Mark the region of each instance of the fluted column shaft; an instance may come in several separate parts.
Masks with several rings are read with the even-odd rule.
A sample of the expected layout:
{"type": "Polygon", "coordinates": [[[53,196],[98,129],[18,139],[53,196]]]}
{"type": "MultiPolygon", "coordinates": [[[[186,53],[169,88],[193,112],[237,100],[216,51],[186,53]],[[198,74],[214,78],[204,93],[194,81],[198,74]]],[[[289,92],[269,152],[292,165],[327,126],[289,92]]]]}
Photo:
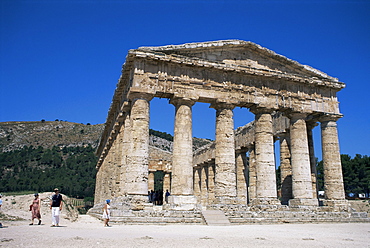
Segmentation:
{"type": "Polygon", "coordinates": [[[291,164],[290,143],[289,136],[287,133],[280,135],[280,162],[281,184],[281,198],[282,204],[287,204],[290,198],[291,200],[292,196],[292,168],[291,164]]]}
{"type": "Polygon", "coordinates": [[[201,204],[204,206],[208,204],[208,167],[206,166],[202,166],[201,169],[201,174],[200,179],[201,177],[201,182],[200,187],[201,185],[201,204]]]}
{"type": "Polygon", "coordinates": [[[290,123],[290,130],[291,152],[292,176],[292,189],[293,199],[289,201],[290,205],[317,205],[318,201],[313,199],[312,187],[311,172],[311,168],[309,152],[306,123],[305,119],[307,114],[297,113],[292,113],[290,123]]]}
{"type": "Polygon", "coordinates": [[[215,157],[216,174],[215,175],[215,197],[236,197],[236,179],[235,156],[234,124],[233,119],[233,106],[229,104],[217,104],[211,107],[216,108],[216,134],[215,157]]]}
{"type": "Polygon", "coordinates": [[[248,198],[249,202],[250,202],[257,197],[256,192],[256,185],[257,181],[256,170],[255,151],[253,146],[249,151],[249,164],[248,169],[249,173],[248,186],[248,198]]]}
{"type": "Polygon", "coordinates": [[[132,97],[131,118],[131,147],[129,157],[130,164],[127,167],[127,177],[128,181],[127,188],[127,193],[133,195],[147,195],[148,191],[148,172],[149,150],[149,101],[153,98],[149,95],[142,94],[132,97]]]}
{"type": "Polygon", "coordinates": [[[276,179],[275,164],[274,149],[274,145],[272,123],[272,117],[270,112],[266,109],[256,109],[256,110],[251,111],[255,113],[255,147],[256,169],[256,175],[257,179],[256,186],[256,195],[257,199],[265,200],[262,199],[277,199],[276,179]]]}
{"type": "Polygon", "coordinates": [[[193,157],[192,144],[192,107],[195,101],[184,99],[179,98],[177,99],[172,99],[171,103],[176,107],[175,114],[174,141],[173,142],[173,155],[172,159],[173,163],[172,168],[171,195],[193,195],[193,170],[192,161],[193,157]]]}
{"type": "Polygon", "coordinates": [[[331,200],[344,200],[345,198],[344,187],[343,182],[342,169],[339,146],[336,118],[327,117],[321,120],[322,152],[324,167],[324,178],[325,194],[325,198],[331,200]]]}
{"type": "Polygon", "coordinates": [[[236,166],[237,186],[237,197],[242,200],[243,203],[246,203],[247,195],[248,197],[247,188],[246,176],[247,176],[246,170],[246,166],[245,166],[247,158],[245,152],[238,152],[236,156],[236,166]]]}
{"type": "Polygon", "coordinates": [[[131,161],[130,163],[131,145],[131,116],[129,110],[124,116],[124,120],[122,133],[122,156],[121,161],[122,165],[120,169],[120,189],[121,195],[124,195],[128,193],[128,185],[129,179],[127,175],[131,161]]]}
{"type": "Polygon", "coordinates": [[[307,127],[307,133],[308,141],[309,153],[310,161],[312,186],[313,198],[318,198],[318,194],[317,177],[316,163],[316,159],[314,151],[313,129],[316,125],[317,126],[316,122],[312,121],[306,123],[307,127]]]}

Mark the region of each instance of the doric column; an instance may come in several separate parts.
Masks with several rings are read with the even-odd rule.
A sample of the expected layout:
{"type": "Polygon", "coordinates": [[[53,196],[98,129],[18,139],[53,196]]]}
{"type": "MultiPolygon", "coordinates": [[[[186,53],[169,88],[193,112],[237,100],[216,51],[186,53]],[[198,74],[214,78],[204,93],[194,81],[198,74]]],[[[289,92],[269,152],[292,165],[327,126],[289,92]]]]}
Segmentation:
{"type": "Polygon", "coordinates": [[[173,148],[172,165],[172,181],[171,183],[172,195],[193,195],[193,170],[192,159],[193,155],[192,146],[192,107],[195,101],[184,99],[178,98],[176,99],[172,99],[171,102],[176,108],[175,112],[175,116],[173,148]]]}
{"type": "Polygon", "coordinates": [[[290,121],[290,130],[291,152],[292,176],[292,190],[293,198],[289,202],[289,206],[298,206],[302,205],[313,206],[318,205],[318,200],[313,198],[312,187],[311,172],[311,168],[308,144],[307,135],[307,130],[305,118],[306,118],[306,114],[302,113],[292,113],[290,121]]]}
{"type": "Polygon", "coordinates": [[[256,108],[251,110],[255,115],[255,147],[256,169],[256,175],[257,179],[256,188],[256,195],[257,199],[251,204],[258,205],[267,205],[271,204],[279,206],[280,202],[277,198],[276,179],[274,147],[272,120],[271,110],[262,108],[256,108]]]}
{"type": "Polygon", "coordinates": [[[216,128],[215,161],[215,167],[216,171],[215,178],[215,195],[217,200],[221,203],[230,203],[230,201],[235,201],[236,193],[236,178],[235,155],[234,123],[233,120],[233,110],[234,106],[230,104],[224,103],[217,103],[210,106],[216,109],[216,128]]]}
{"type": "Polygon", "coordinates": [[[149,102],[152,98],[152,95],[142,93],[130,94],[130,98],[132,102],[131,107],[131,145],[130,154],[128,154],[130,164],[127,167],[127,193],[130,195],[143,195],[147,196],[148,190],[148,172],[149,150],[149,102]]]}
{"type": "Polygon", "coordinates": [[[324,205],[340,204],[346,204],[345,197],[343,181],[341,160],[340,153],[338,135],[337,129],[337,125],[336,121],[340,116],[326,116],[320,119],[321,125],[322,151],[323,162],[324,170],[324,176],[325,198],[324,205]]]}
{"type": "Polygon", "coordinates": [[[201,194],[201,168],[199,167],[194,167],[194,195],[198,198],[198,202],[199,202],[201,194]]]}
{"type": "Polygon", "coordinates": [[[208,204],[212,204],[215,203],[215,167],[214,162],[210,162],[209,164],[208,162],[208,204]]]}
{"type": "Polygon", "coordinates": [[[309,153],[310,161],[312,186],[313,198],[318,198],[318,193],[317,176],[316,163],[316,159],[314,151],[313,131],[313,128],[318,125],[317,124],[316,121],[308,121],[307,123],[306,121],[307,129],[307,135],[308,141],[309,153]]]}
{"type": "Polygon", "coordinates": [[[281,202],[282,204],[287,205],[289,200],[292,199],[292,170],[291,163],[290,144],[289,135],[288,133],[284,133],[280,135],[280,162],[281,184],[281,202]]]}
{"type": "Polygon", "coordinates": [[[200,188],[201,193],[201,203],[204,207],[205,206],[208,204],[208,167],[206,166],[201,166],[201,177],[200,175],[201,181],[201,185],[200,183],[201,189],[200,188]]]}
{"type": "Polygon", "coordinates": [[[252,146],[249,151],[249,157],[248,176],[249,174],[248,181],[248,202],[252,202],[253,200],[257,198],[256,191],[257,178],[256,174],[256,170],[255,151],[254,146],[252,146]]]}
{"type": "Polygon", "coordinates": [[[247,196],[248,196],[247,192],[247,188],[246,175],[247,177],[246,168],[246,164],[247,160],[245,152],[238,152],[236,155],[236,163],[237,191],[237,196],[241,201],[241,203],[246,204],[247,202],[247,196]]]}
{"type": "Polygon", "coordinates": [[[128,192],[128,179],[129,179],[127,175],[129,168],[128,168],[131,164],[130,160],[131,148],[131,119],[130,110],[127,110],[127,111],[124,116],[124,120],[122,132],[122,149],[121,153],[122,153],[121,163],[122,165],[120,169],[120,189],[121,195],[126,195],[128,192]]]}
{"type": "Polygon", "coordinates": [[[94,201],[94,205],[102,202],[103,201],[101,191],[102,193],[102,164],[98,169],[97,167],[96,180],[95,190],[94,201]]]}
{"type": "Polygon", "coordinates": [[[165,172],[163,184],[163,189],[165,192],[168,188],[169,192],[171,192],[170,183],[170,174],[166,172],[165,172]]]}
{"type": "Polygon", "coordinates": [[[193,169],[192,132],[192,107],[195,102],[193,100],[181,98],[173,98],[170,103],[172,103],[175,107],[175,114],[174,135],[173,146],[172,165],[171,196],[169,199],[171,209],[178,210],[190,210],[195,208],[196,200],[193,191],[193,169]]]}
{"type": "Polygon", "coordinates": [[[148,178],[148,190],[154,190],[154,175],[155,171],[149,171],[148,178]]]}

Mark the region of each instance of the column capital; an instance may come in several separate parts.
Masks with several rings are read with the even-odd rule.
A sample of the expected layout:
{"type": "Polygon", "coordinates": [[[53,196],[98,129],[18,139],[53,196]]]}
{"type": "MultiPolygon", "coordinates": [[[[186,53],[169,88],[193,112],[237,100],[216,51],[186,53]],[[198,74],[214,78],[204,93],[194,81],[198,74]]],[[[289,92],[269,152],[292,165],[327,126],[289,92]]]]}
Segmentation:
{"type": "Polygon", "coordinates": [[[196,100],[191,98],[181,97],[174,97],[170,99],[170,104],[173,104],[175,106],[183,105],[187,105],[187,106],[191,107],[195,104],[196,100]]]}
{"type": "Polygon", "coordinates": [[[263,107],[254,106],[252,107],[248,110],[251,110],[249,111],[256,115],[257,114],[271,114],[275,111],[277,110],[263,107]]]}
{"type": "Polygon", "coordinates": [[[235,107],[235,105],[226,101],[227,100],[221,101],[223,100],[217,100],[216,102],[212,103],[211,102],[210,108],[213,108],[217,110],[222,109],[228,109],[233,110],[235,107]]]}
{"type": "Polygon", "coordinates": [[[307,123],[306,124],[307,128],[312,130],[314,127],[318,126],[318,124],[316,120],[309,120],[305,122],[307,123]]]}
{"type": "Polygon", "coordinates": [[[343,117],[343,115],[339,114],[325,114],[319,117],[319,120],[322,124],[322,122],[335,121],[336,121],[343,117]]]}
{"type": "Polygon", "coordinates": [[[128,97],[131,101],[134,101],[138,99],[143,99],[149,101],[151,101],[153,99],[154,95],[150,93],[144,92],[129,92],[128,97]]]}
{"type": "Polygon", "coordinates": [[[293,120],[302,119],[306,119],[308,115],[307,113],[300,112],[286,111],[285,114],[289,119],[293,120]]]}

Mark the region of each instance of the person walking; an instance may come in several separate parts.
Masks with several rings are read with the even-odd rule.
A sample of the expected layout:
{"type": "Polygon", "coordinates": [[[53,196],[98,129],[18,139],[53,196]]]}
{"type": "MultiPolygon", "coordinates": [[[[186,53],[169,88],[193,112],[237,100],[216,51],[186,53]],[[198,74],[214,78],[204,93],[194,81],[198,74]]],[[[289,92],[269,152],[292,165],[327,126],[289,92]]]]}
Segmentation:
{"type": "Polygon", "coordinates": [[[38,220],[38,225],[41,225],[41,216],[40,211],[41,203],[38,192],[34,194],[35,197],[30,206],[30,210],[32,214],[32,220],[30,224],[28,225],[33,225],[34,223],[34,219],[37,218],[38,220]]]}
{"type": "Polygon", "coordinates": [[[103,208],[103,216],[102,216],[104,220],[104,225],[105,227],[109,227],[109,224],[108,224],[110,217],[110,200],[108,199],[107,198],[106,203],[103,208]]]}
{"type": "Polygon", "coordinates": [[[59,192],[59,189],[57,188],[54,189],[55,194],[52,195],[52,198],[50,204],[50,208],[52,211],[52,227],[59,226],[59,220],[60,212],[62,209],[63,204],[62,200],[62,196],[59,192]]]}

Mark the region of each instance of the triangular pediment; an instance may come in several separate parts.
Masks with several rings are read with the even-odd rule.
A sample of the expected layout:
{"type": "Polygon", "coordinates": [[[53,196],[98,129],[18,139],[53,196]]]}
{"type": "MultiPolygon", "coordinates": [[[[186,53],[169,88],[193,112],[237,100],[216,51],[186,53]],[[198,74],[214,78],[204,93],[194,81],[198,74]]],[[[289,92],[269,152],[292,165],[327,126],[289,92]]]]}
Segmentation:
{"type": "Polygon", "coordinates": [[[271,71],[279,73],[297,75],[304,77],[311,77],[324,78],[329,81],[338,82],[338,79],[332,77],[320,71],[309,66],[300,64],[296,61],[287,58],[259,45],[249,41],[233,40],[226,40],[224,41],[203,42],[197,43],[189,43],[181,45],[173,45],[154,47],[140,47],[138,50],[149,52],[159,52],[168,55],[178,55],[191,58],[195,58],[208,61],[255,69],[271,71]]]}

